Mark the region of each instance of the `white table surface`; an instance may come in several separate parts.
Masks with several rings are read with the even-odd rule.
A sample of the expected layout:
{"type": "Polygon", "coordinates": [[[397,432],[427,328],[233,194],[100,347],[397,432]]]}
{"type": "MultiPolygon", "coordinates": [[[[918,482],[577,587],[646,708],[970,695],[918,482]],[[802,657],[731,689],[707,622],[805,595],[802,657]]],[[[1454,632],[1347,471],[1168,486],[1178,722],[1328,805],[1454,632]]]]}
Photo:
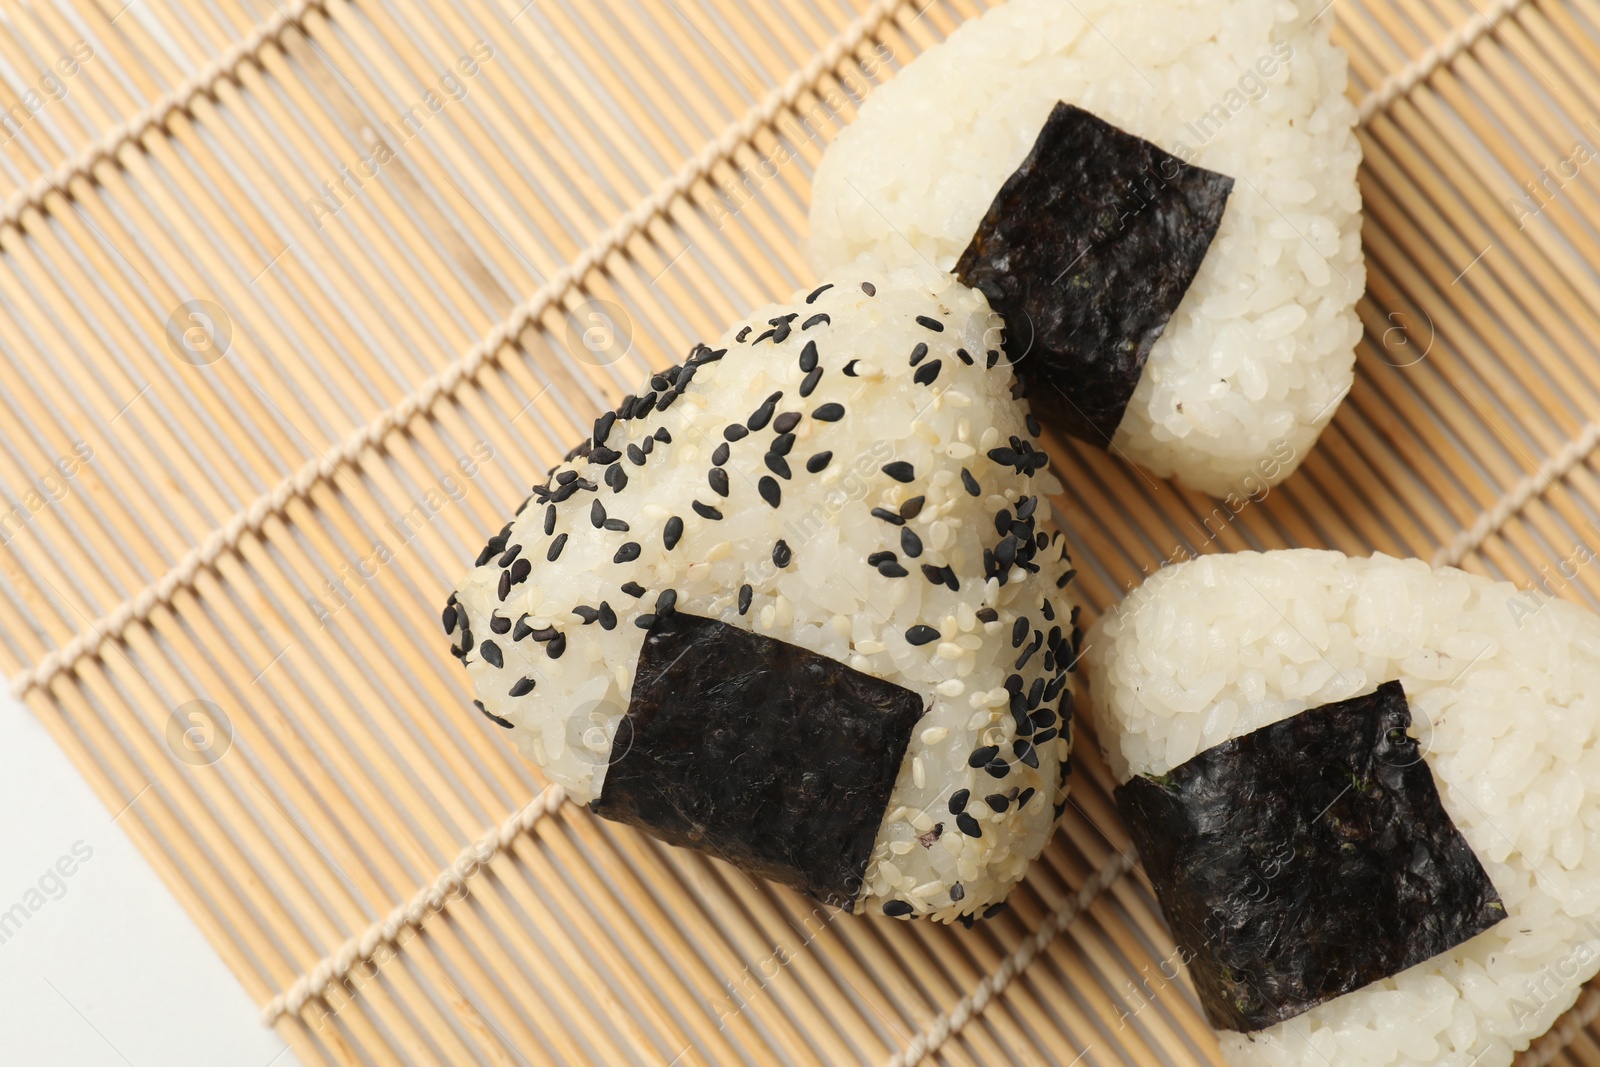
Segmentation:
{"type": "Polygon", "coordinates": [[[15,1067],[70,1065],[80,1067],[295,1067],[297,1061],[279,1037],[258,1023],[256,1006],[32,713],[0,695],[6,739],[0,748],[0,923],[9,911],[13,920],[0,926],[0,1064],[15,1067]],[[11,911],[19,903],[28,914],[11,911]]]}

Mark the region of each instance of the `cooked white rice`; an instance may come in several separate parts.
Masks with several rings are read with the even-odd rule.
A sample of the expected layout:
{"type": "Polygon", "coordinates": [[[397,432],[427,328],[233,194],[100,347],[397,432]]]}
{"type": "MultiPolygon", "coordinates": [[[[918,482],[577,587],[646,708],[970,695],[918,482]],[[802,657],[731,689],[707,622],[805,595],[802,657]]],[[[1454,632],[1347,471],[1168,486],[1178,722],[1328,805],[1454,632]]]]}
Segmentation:
{"type": "Polygon", "coordinates": [[[1314,707],[1371,692],[1384,681],[1401,680],[1413,713],[1414,729],[1445,808],[1481,861],[1508,909],[1506,921],[1440,956],[1253,1035],[1222,1034],[1224,1054],[1237,1067],[1505,1066],[1574,1002],[1582,983],[1600,968],[1600,621],[1570,603],[1533,598],[1505,582],[1382,556],[1352,559],[1328,550],[1212,555],[1161,570],[1089,632],[1085,657],[1099,735],[1117,779],[1166,772],[1207,748],[1314,707]]]}
{"type": "Polygon", "coordinates": [[[889,262],[927,261],[951,269],[1001,185],[1026,156],[1054,103],[1071,102],[1182,157],[1237,179],[1218,234],[1186,297],[1154,348],[1113,443],[1115,450],[1163,475],[1219,496],[1249,494],[1288,475],[1306,455],[1352,383],[1354,348],[1362,329],[1353,308],[1364,288],[1354,108],[1345,97],[1346,58],[1327,38],[1334,19],[1320,0],[1012,0],[963,25],[876,92],[828,150],[816,174],[811,215],[811,258],[826,271],[869,251],[889,262]]]}
{"type": "Polygon", "coordinates": [[[691,384],[667,410],[615,423],[602,444],[621,454],[650,440],[649,457],[616,460],[630,481],[615,493],[593,455],[556,468],[550,486],[572,469],[595,485],[558,505],[548,534],[546,504],[532,501],[492,548],[519,549],[532,571],[501,594],[502,576],[516,559],[486,558],[457,593],[475,641],[465,659],[485,711],[506,721],[521,751],[581,803],[600,797],[645,632],[634,623],[668,588],[676,591],[676,610],[709,617],[818,652],[925,696],[928,710],[916,725],[875,845],[860,905],[909,902],[912,913],[949,921],[1000,900],[1042,848],[1054,823],[1071,736],[1034,694],[1028,711],[1039,723],[1034,767],[1023,754],[1006,684],[1068,686],[1065,657],[1050,654],[1050,642],[1071,646],[1073,598],[1059,588],[1070,567],[1059,532],[1044,536],[1055,479],[1044,468],[1021,472],[992,449],[1035,448],[1008,364],[984,344],[993,316],[983,295],[935,272],[853,273],[814,295],[761,309],[719,341],[725,357],[699,364],[691,384]],[[722,466],[730,477],[726,497],[707,484],[726,427],[745,424],[769,396],[781,391],[776,413],[798,413],[779,504],[771,507],[758,490],[779,417],[732,444],[722,466]],[[1037,574],[1012,565],[1005,584],[985,576],[984,551],[1001,541],[995,517],[1026,497],[1034,501],[1040,541],[1027,549],[1037,574]],[[1047,647],[1020,668],[1012,631],[1026,617],[1024,646],[1037,639],[1047,647]],[[554,658],[523,626],[562,632],[566,651],[554,658]],[[968,762],[984,746],[999,746],[1003,777],[968,762]],[[605,601],[616,625],[585,624],[574,606],[596,607],[605,601]],[[628,531],[598,530],[590,519],[595,500],[628,531]],[[959,580],[959,593],[929,578],[923,568],[949,567],[959,580]],[[681,542],[669,551],[662,530],[673,515],[683,520],[681,542]],[[866,561],[888,550],[903,568],[898,577],[866,561]],[[805,348],[813,343],[818,377],[806,396],[805,348]],[[905,461],[915,469],[910,482],[897,481],[884,468],[905,461]],[[874,507],[898,511],[910,516],[900,525],[868,514],[874,507]],[[938,638],[913,646],[908,630],[933,626],[938,638]],[[494,634],[490,615],[517,623],[507,637],[494,634]],[[971,793],[963,820],[950,805],[961,789],[971,793]],[[823,405],[843,405],[836,422],[815,417],[823,405]],[[639,558],[618,564],[617,550],[631,541],[639,558]],[[793,555],[786,567],[774,565],[780,539],[793,555]],[[494,641],[503,666],[485,660],[484,642],[494,641]],[[720,509],[720,520],[696,513],[694,501],[720,509]],[[806,461],[825,451],[832,459],[813,473],[806,461]],[[631,580],[648,590],[638,598],[620,590],[631,580]],[[752,599],[741,613],[740,587],[749,583],[752,599]],[[557,561],[547,562],[554,539],[564,537],[557,561]],[[921,542],[914,553],[904,545],[907,530],[921,542]],[[772,334],[787,316],[786,339],[772,334]]]}

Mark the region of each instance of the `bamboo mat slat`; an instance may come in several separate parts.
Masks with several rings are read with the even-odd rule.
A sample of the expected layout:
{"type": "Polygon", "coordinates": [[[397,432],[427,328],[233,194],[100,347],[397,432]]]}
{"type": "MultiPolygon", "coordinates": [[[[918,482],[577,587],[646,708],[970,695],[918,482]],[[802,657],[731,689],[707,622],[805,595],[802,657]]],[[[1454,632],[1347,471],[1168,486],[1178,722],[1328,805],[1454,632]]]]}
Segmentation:
{"type": "MultiPolygon", "coordinates": [[[[0,667],[72,758],[304,1064],[1180,1064],[1221,1062],[1155,906],[1109,798],[1111,779],[1086,737],[1062,828],[1004,914],[969,931],[831,915],[790,894],[567,805],[477,717],[437,629],[436,607],[482,541],[604,407],[752,306],[802,287],[809,178],[828,141],[878,82],[987,6],[989,0],[314,0],[164,5],[0,0],[0,101],[34,101],[0,141],[0,667]],[[620,310],[632,344],[607,366],[574,357],[568,326],[595,300],[620,310]]],[[[1093,617],[1164,561],[1192,552],[1308,545],[1419,556],[1532,585],[1579,543],[1600,544],[1600,192],[1580,178],[1525,220],[1506,205],[1567,154],[1600,107],[1600,0],[1338,0],[1330,6],[1361,118],[1368,290],[1355,389],[1298,475],[1237,515],[1067,440],[1050,446],[1075,475],[1057,506],[1093,617]]],[[[1600,995],[1591,990],[1524,1063],[1600,1063],[1600,995]]],[[[1600,580],[1585,569],[1558,594],[1600,610],[1600,580]]]]}

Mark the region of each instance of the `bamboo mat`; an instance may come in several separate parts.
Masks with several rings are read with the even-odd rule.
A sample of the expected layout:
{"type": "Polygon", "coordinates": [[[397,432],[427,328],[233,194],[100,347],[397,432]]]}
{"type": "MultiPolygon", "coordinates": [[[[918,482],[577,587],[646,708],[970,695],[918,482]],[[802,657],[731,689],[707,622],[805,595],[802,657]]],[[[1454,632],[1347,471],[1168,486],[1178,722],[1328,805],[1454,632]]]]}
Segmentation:
{"type": "MultiPolygon", "coordinates": [[[[14,99],[0,147],[0,664],[305,1064],[717,1063],[1182,1064],[1219,1062],[1184,979],[1168,980],[1173,949],[1107,797],[1108,774],[1085,743],[1062,830],[1003,915],[970,931],[825,914],[792,895],[565,806],[476,714],[438,627],[437,608],[473,553],[602,408],[747,309],[810,282],[801,254],[810,174],[825,144],[874,84],[982,9],[984,0],[217,0],[171,3],[0,0],[0,102],[14,99]],[[607,359],[573,357],[595,308],[610,311],[619,338],[607,359]]],[[[1057,502],[1094,614],[1181,545],[1210,551],[1306,545],[1423,556],[1529,584],[1547,580],[1578,542],[1599,548],[1600,199],[1589,171],[1546,185],[1521,221],[1507,201],[1560,167],[1600,113],[1600,0],[1337,0],[1330,5],[1361,107],[1369,289],[1356,388],[1298,476],[1237,515],[1067,442],[1053,443],[1073,490],[1057,502]]],[[[1600,1064],[1600,997],[1590,993],[1525,1062],[1600,1064]]],[[[1600,574],[1590,567],[1556,593],[1600,609],[1600,574]]]]}

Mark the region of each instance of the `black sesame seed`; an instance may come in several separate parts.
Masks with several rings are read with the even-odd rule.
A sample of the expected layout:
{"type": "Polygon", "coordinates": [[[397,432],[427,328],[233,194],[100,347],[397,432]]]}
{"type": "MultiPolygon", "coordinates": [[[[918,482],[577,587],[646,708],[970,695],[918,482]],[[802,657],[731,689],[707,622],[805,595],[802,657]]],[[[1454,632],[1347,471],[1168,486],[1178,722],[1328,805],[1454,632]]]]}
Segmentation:
{"type": "Polygon", "coordinates": [[[938,567],[928,564],[922,564],[921,570],[925,578],[933,585],[942,585],[946,584],[945,574],[943,568],[938,567]]]}
{"type": "Polygon", "coordinates": [[[578,476],[577,470],[565,470],[557,474],[556,479],[558,485],[564,486],[575,480],[578,476]]]}
{"type": "Polygon", "coordinates": [[[458,613],[454,602],[446,605],[442,612],[441,619],[445,633],[448,635],[454,632],[458,618],[458,613]]]}
{"type": "Polygon", "coordinates": [[[918,496],[905,501],[899,508],[899,516],[906,520],[914,519],[919,515],[925,503],[925,496],[918,496]]]}
{"type": "Polygon", "coordinates": [[[915,367],[928,355],[929,349],[926,343],[919,342],[913,349],[909,358],[910,366],[915,367]]]}
{"type": "Polygon", "coordinates": [[[986,354],[986,367],[990,369],[994,368],[998,361],[1000,354],[997,350],[988,350],[986,354]]]}
{"type": "Polygon", "coordinates": [[[792,472],[789,465],[784,457],[778,453],[770,451],[763,456],[764,463],[769,470],[787,480],[792,478],[792,472]]]}
{"type": "Polygon", "coordinates": [[[927,386],[932,384],[937,378],[942,368],[942,361],[936,359],[918,368],[914,375],[914,382],[920,385],[927,386]]]}
{"type": "Polygon", "coordinates": [[[512,546],[497,560],[497,564],[502,567],[508,567],[518,558],[522,550],[522,545],[518,544],[512,546]]]}
{"type": "Polygon", "coordinates": [[[547,536],[553,533],[556,521],[557,510],[553,504],[547,506],[544,518],[544,532],[547,536]]]}
{"type": "Polygon", "coordinates": [[[626,446],[626,454],[629,460],[636,465],[643,466],[646,461],[646,455],[638,444],[631,443],[626,446]]]}
{"type": "Polygon", "coordinates": [[[604,414],[595,420],[592,437],[593,446],[598,447],[604,444],[616,422],[617,416],[615,411],[611,411],[604,414]]]}
{"type": "Polygon", "coordinates": [[[939,320],[925,315],[918,315],[915,321],[920,325],[934,332],[943,332],[945,328],[943,323],[939,320]]]}
{"type": "Polygon", "coordinates": [[[1009,765],[1005,760],[997,759],[985,765],[984,770],[993,777],[998,779],[1006,777],[1010,769],[1009,765]]]}
{"type": "Polygon", "coordinates": [[[1016,802],[1019,810],[1024,807],[1032,798],[1036,793],[1036,789],[1030,787],[1023,790],[1018,797],[1016,802]]]}
{"type": "Polygon", "coordinates": [[[999,751],[998,746],[989,745],[981,747],[975,750],[970,754],[968,762],[969,767],[976,768],[984,766],[997,757],[999,751]]]}
{"type": "Polygon", "coordinates": [[[923,549],[922,541],[912,529],[906,527],[901,530],[901,544],[902,550],[908,557],[915,558],[921,556],[923,549]]]}
{"type": "Polygon", "coordinates": [[[832,422],[840,420],[845,413],[844,405],[836,402],[829,402],[818,407],[811,414],[817,421],[832,422]]]}
{"type": "Polygon", "coordinates": [[[497,644],[492,640],[484,640],[479,646],[480,655],[484,661],[496,668],[503,668],[503,656],[497,644]]]}
{"type": "Polygon", "coordinates": [[[723,516],[720,510],[710,505],[704,504],[696,500],[692,502],[692,509],[700,516],[709,520],[721,520],[723,516]]]}
{"type": "Polygon", "coordinates": [[[606,601],[602,601],[600,605],[598,616],[599,622],[603,629],[609,631],[615,629],[618,620],[615,612],[606,601]]]}
{"type": "Polygon", "coordinates": [[[590,511],[590,519],[593,526],[598,529],[603,527],[606,520],[606,512],[603,503],[597,498],[592,503],[590,511]]]}
{"type": "Polygon", "coordinates": [[[953,793],[949,800],[949,811],[953,814],[959,814],[964,810],[970,797],[970,790],[963,788],[953,793]]]}
{"type": "Polygon", "coordinates": [[[964,887],[959,881],[952,884],[949,890],[949,897],[952,902],[957,902],[964,899],[965,893],[964,887]]]}
{"type": "Polygon", "coordinates": [[[776,330],[774,329],[768,329],[756,337],[755,341],[751,344],[757,344],[764,340],[774,337],[776,330]]]}
{"type": "Polygon", "coordinates": [[[982,828],[975,818],[969,813],[963,812],[956,815],[956,824],[963,834],[969,837],[976,838],[982,838],[982,828]]]}
{"type": "Polygon", "coordinates": [[[810,456],[806,462],[806,470],[813,474],[819,473],[827,467],[831,461],[833,454],[830,450],[810,456]]]}
{"type": "Polygon", "coordinates": [[[998,621],[998,611],[990,606],[976,610],[975,615],[978,620],[985,623],[998,621]]]}
{"type": "Polygon", "coordinates": [[[819,358],[818,350],[815,341],[808,341],[804,347],[799,357],[799,368],[804,372],[810,373],[818,364],[819,358]]]}
{"type": "Polygon", "coordinates": [[[909,483],[915,479],[915,469],[911,463],[904,461],[895,461],[885,465],[882,469],[885,474],[897,481],[903,483],[909,483]]]}
{"type": "MultiPolygon", "coordinates": [[[[513,584],[520,584],[531,574],[532,564],[530,560],[523,558],[517,560],[506,573],[509,574],[513,584]]],[[[561,534],[563,540],[567,535],[561,534]]]]}
{"type": "Polygon", "coordinates": [[[713,490],[723,497],[728,497],[730,490],[729,477],[725,469],[719,466],[711,468],[708,472],[708,483],[713,490]]]}
{"type": "Polygon", "coordinates": [[[716,466],[722,466],[726,464],[730,456],[731,451],[728,443],[724,442],[717,446],[712,455],[712,463],[716,466]]]}
{"type": "Polygon", "coordinates": [[[892,917],[902,917],[911,915],[914,911],[914,907],[909,902],[898,900],[891,900],[884,903],[882,910],[884,915],[892,917]]]}
{"type": "Polygon", "coordinates": [[[1037,418],[1030,412],[1025,417],[1025,424],[1029,432],[1032,436],[1037,437],[1041,434],[1042,428],[1037,418]]]}
{"type": "Polygon", "coordinates": [[[523,677],[511,687],[508,695],[514,698],[525,696],[535,688],[536,683],[534,679],[530,677],[523,677]]]}
{"type": "Polygon", "coordinates": [[[933,627],[923,624],[917,624],[907,630],[905,636],[908,643],[914,646],[920,646],[925,645],[940,638],[940,632],[933,627]]]}
{"type": "Polygon", "coordinates": [[[764,501],[774,508],[779,506],[781,499],[781,490],[777,481],[770,476],[763,475],[758,482],[758,492],[764,501]]]}
{"type": "Polygon", "coordinates": [[[787,567],[792,559],[792,551],[785,541],[781,539],[776,542],[772,552],[772,559],[774,564],[781,569],[787,567]]]}
{"type": "MultiPolygon", "coordinates": [[[[663,444],[669,444],[673,441],[670,432],[664,427],[658,427],[652,435],[655,440],[663,444]]],[[[691,365],[685,368],[685,374],[679,379],[679,389],[681,390],[691,376],[690,372],[694,371],[694,366],[691,365]]]]}
{"type": "Polygon", "coordinates": [[[809,397],[814,391],[820,381],[824,370],[820,366],[810,371],[802,382],[799,388],[799,396],[803,398],[809,397]]]}
{"type": "Polygon", "coordinates": [[[584,625],[590,624],[596,621],[599,617],[599,612],[596,608],[585,605],[576,605],[572,612],[583,620],[584,625]]]}
{"type": "Polygon", "coordinates": [[[612,449],[603,447],[596,447],[589,452],[589,458],[593,463],[604,466],[616,462],[623,454],[612,449]]]}
{"type": "Polygon", "coordinates": [[[728,425],[724,430],[723,435],[728,442],[735,442],[742,439],[748,435],[749,431],[745,425],[737,423],[728,425]]]}
{"type": "Polygon", "coordinates": [[[676,610],[677,592],[673,589],[666,589],[658,596],[655,607],[655,613],[658,617],[671,614],[676,610]]]}
{"type": "Polygon", "coordinates": [[[875,286],[870,282],[861,282],[861,288],[864,293],[870,297],[875,296],[877,291],[875,286]]]}
{"type": "Polygon", "coordinates": [[[996,813],[1003,813],[1007,811],[1010,805],[1010,798],[1003,794],[995,793],[989,795],[984,798],[987,805],[996,813]]]}
{"type": "Polygon", "coordinates": [[[611,532],[629,532],[630,526],[626,521],[612,517],[605,520],[603,524],[604,529],[611,532]]]}
{"type": "Polygon", "coordinates": [[[737,333],[735,339],[737,343],[744,343],[753,329],[753,326],[746,325],[737,333]]]}
{"type": "Polygon", "coordinates": [[[568,539],[568,534],[564,532],[555,538],[547,550],[547,562],[554,562],[558,559],[568,539]]]}
{"type": "Polygon", "coordinates": [[[630,541],[623,544],[616,552],[613,559],[614,563],[624,563],[631,562],[639,558],[642,550],[639,543],[630,541]]]}
{"type": "Polygon", "coordinates": [[[752,602],[753,594],[752,586],[748,584],[743,584],[739,590],[738,599],[738,612],[742,616],[748,613],[752,602]]]}
{"type": "Polygon", "coordinates": [[[1058,736],[1058,730],[1051,728],[1038,732],[1033,738],[1033,742],[1035,746],[1040,746],[1045,744],[1054,739],[1058,736]]]}
{"type": "Polygon", "coordinates": [[[956,354],[966,366],[970,366],[974,365],[973,357],[963,348],[957,348],[956,354]]]}
{"type": "Polygon", "coordinates": [[[801,415],[796,412],[786,412],[777,416],[772,424],[775,432],[781,435],[790,435],[800,421],[801,415]]]}
{"type": "Polygon", "coordinates": [[[635,617],[635,625],[641,629],[648,630],[653,626],[657,619],[656,615],[649,613],[645,613],[635,617]]]}
{"type": "Polygon", "coordinates": [[[887,560],[877,565],[877,569],[880,575],[889,578],[899,578],[906,577],[909,573],[904,567],[894,560],[887,560]]]}
{"type": "Polygon", "coordinates": [[[814,290],[806,297],[805,301],[808,305],[814,303],[817,298],[824,292],[833,287],[833,283],[825,283],[814,290]]]}
{"type": "Polygon", "coordinates": [[[628,478],[620,463],[614,463],[606,470],[605,483],[615,492],[621,492],[626,486],[628,478]]]}
{"type": "Polygon", "coordinates": [[[1007,908],[1007,903],[1002,901],[987,907],[981,916],[985,919],[991,919],[1002,913],[1007,908]]]}
{"type": "Polygon", "coordinates": [[[512,622],[510,618],[491,614],[490,623],[491,631],[497,634],[506,634],[511,628],[512,622]]]}
{"type": "Polygon", "coordinates": [[[870,513],[872,516],[897,526],[903,526],[905,521],[900,515],[881,507],[874,507],[870,513]]]}
{"type": "Polygon", "coordinates": [[[653,452],[655,441],[654,437],[645,437],[639,444],[639,448],[643,455],[648,456],[653,452]]]}
{"type": "Polygon", "coordinates": [[[819,325],[831,325],[831,318],[826,312],[820,312],[805,320],[801,327],[802,330],[808,330],[814,326],[819,325]]]}
{"type": "Polygon", "coordinates": [[[859,361],[855,359],[851,359],[842,369],[842,373],[849,377],[858,377],[854,369],[859,361]]]}
{"type": "Polygon", "coordinates": [[[1028,618],[1020,617],[1014,622],[1011,638],[1012,648],[1020,647],[1028,635],[1030,626],[1028,618]]]}
{"type": "Polygon", "coordinates": [[[883,562],[893,560],[897,558],[895,553],[890,551],[879,551],[873,553],[868,556],[866,561],[869,566],[875,567],[879,565],[883,562]]]}
{"type": "Polygon", "coordinates": [[[676,547],[680,540],[684,531],[684,525],[682,519],[677,516],[672,516],[665,523],[663,529],[663,542],[666,549],[670,551],[676,547]]]}
{"type": "Polygon", "coordinates": [[[633,581],[629,581],[620,587],[624,593],[635,598],[639,598],[643,596],[646,591],[644,587],[633,581]]]}
{"type": "Polygon", "coordinates": [[[746,424],[751,431],[759,431],[765,428],[770,422],[775,412],[775,401],[769,400],[764,403],[751,415],[746,424]]]}
{"type": "Polygon", "coordinates": [[[781,456],[787,456],[791,451],[796,441],[795,435],[787,431],[779,431],[779,435],[773,440],[770,451],[781,456]]]}
{"type": "Polygon", "coordinates": [[[1028,740],[1019,738],[1013,742],[1013,750],[1018,760],[1032,768],[1038,768],[1039,764],[1037,754],[1032,743],[1028,740]]]}
{"type": "Polygon", "coordinates": [[[969,494],[974,497],[981,497],[981,489],[978,483],[970,471],[963,467],[961,473],[961,478],[963,485],[969,494]]]}

